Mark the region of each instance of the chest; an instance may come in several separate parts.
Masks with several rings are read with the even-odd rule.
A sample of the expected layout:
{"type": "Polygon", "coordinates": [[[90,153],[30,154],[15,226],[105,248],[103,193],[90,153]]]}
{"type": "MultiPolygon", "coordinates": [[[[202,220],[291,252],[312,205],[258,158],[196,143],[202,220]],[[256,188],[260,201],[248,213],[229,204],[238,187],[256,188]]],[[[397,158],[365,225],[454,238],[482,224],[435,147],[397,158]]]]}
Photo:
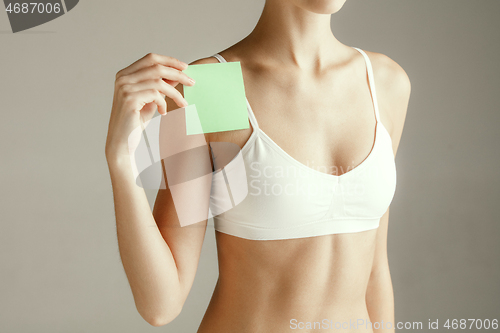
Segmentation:
{"type": "MultiPolygon", "coordinates": [[[[356,167],[368,156],[374,144],[376,119],[369,89],[367,82],[345,75],[326,75],[322,77],[301,77],[285,72],[279,73],[268,72],[259,74],[249,72],[244,73],[246,96],[257,122],[258,130],[263,132],[288,154],[301,163],[334,175],[340,175],[356,167]]],[[[252,123],[249,129],[215,133],[210,140],[236,143],[242,149],[254,130],[252,123]]]]}

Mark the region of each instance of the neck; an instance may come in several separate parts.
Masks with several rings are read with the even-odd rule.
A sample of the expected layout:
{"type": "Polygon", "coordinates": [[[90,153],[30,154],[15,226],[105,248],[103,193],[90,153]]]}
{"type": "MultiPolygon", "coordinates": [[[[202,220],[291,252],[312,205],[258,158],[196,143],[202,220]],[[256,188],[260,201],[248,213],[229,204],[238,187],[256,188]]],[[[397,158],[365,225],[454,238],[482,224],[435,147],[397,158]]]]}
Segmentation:
{"type": "Polygon", "coordinates": [[[260,18],[253,31],[245,38],[251,46],[254,53],[264,53],[266,58],[270,58],[279,62],[283,65],[288,65],[304,69],[321,67],[328,57],[343,45],[334,37],[330,26],[331,14],[318,14],[301,8],[286,0],[267,0],[260,18]]]}

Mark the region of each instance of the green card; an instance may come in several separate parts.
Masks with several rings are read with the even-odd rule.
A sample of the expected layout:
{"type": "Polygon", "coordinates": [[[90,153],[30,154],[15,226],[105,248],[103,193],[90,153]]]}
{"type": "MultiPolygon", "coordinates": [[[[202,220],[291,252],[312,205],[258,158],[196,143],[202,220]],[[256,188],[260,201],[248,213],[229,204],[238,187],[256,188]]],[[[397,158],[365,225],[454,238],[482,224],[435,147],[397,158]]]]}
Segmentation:
{"type": "Polygon", "coordinates": [[[227,63],[221,63],[190,65],[184,71],[189,77],[193,78],[196,82],[194,86],[184,86],[184,97],[191,107],[186,108],[186,127],[187,135],[235,130],[249,128],[248,112],[242,72],[240,62],[229,62],[227,63]]]}

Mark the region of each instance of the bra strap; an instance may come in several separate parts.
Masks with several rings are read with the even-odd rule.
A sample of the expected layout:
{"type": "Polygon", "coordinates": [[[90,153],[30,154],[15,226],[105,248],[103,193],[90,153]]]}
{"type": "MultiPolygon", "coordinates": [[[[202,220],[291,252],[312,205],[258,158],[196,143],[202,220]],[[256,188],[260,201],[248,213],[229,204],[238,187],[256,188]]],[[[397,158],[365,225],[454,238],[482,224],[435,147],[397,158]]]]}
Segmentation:
{"type": "Polygon", "coordinates": [[[228,62],[219,54],[217,53],[212,56],[216,58],[217,58],[220,63],[224,63],[228,62]]]}
{"type": "Polygon", "coordinates": [[[380,117],[379,112],[378,103],[375,86],[373,70],[371,62],[369,58],[366,53],[362,50],[356,47],[352,47],[355,49],[360,52],[363,56],[364,57],[367,69],[369,83],[372,99],[374,106],[376,118],[377,122],[380,122],[380,117]]]}
{"type": "MultiPolygon", "coordinates": [[[[248,114],[249,118],[253,128],[255,129],[259,127],[256,119],[252,109],[248,101],[248,99],[246,99],[248,114]]],[[[217,53],[212,56],[216,58],[217,58],[220,63],[227,63],[227,61],[219,54],[217,53]]]]}

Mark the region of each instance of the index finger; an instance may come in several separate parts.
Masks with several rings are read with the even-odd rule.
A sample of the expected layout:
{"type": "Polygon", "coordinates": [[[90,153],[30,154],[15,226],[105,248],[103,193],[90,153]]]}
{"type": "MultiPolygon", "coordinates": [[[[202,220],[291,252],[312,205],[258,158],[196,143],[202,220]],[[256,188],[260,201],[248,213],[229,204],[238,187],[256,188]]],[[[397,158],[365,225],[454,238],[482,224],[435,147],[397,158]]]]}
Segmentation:
{"type": "Polygon", "coordinates": [[[139,70],[143,68],[153,66],[151,65],[159,64],[177,69],[181,71],[187,68],[189,65],[181,61],[176,58],[159,54],[149,53],[133,63],[127,67],[121,70],[116,74],[116,78],[121,76],[130,74],[139,70]]]}

